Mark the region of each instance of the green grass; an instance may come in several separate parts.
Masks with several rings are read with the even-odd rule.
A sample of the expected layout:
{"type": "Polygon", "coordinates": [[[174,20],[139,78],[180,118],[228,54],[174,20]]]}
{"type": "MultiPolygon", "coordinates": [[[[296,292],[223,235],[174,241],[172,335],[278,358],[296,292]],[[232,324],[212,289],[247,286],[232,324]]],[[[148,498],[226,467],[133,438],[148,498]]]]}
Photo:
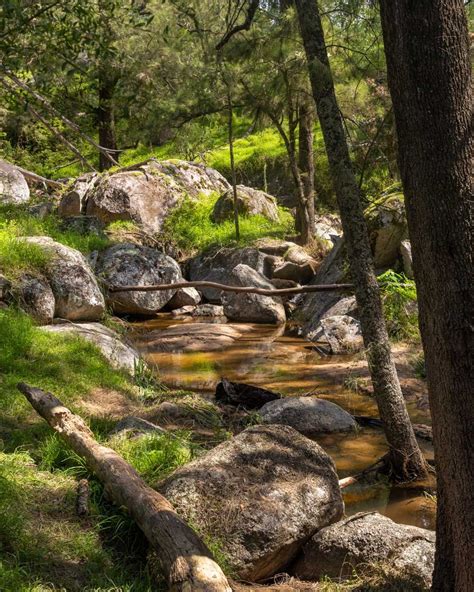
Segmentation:
{"type": "Polygon", "coordinates": [[[280,223],[275,223],[261,216],[240,217],[240,229],[241,237],[239,242],[235,241],[235,228],[232,219],[219,224],[211,221],[210,216],[218,196],[212,195],[207,197],[202,195],[199,200],[186,200],[180,207],[173,211],[166,221],[164,229],[164,239],[175,243],[178,248],[189,254],[207,249],[212,246],[229,246],[234,245],[243,246],[251,243],[258,238],[269,236],[282,238],[294,231],[293,219],[289,212],[280,207],[280,223]]]}

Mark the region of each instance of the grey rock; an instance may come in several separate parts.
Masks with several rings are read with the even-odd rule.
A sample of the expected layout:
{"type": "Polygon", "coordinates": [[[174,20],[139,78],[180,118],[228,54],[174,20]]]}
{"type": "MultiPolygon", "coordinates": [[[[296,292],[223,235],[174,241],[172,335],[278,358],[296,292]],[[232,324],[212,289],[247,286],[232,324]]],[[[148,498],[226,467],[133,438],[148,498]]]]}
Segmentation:
{"type": "MultiPolygon", "coordinates": [[[[243,216],[260,215],[272,221],[279,222],[279,214],[276,199],[272,196],[262,191],[241,185],[237,185],[237,205],[238,213],[243,216]]],[[[234,207],[233,190],[229,189],[219,197],[214,207],[211,217],[213,221],[218,223],[229,219],[233,219],[234,213],[234,207]]]]}
{"type": "Polygon", "coordinates": [[[224,310],[223,306],[207,303],[195,307],[192,313],[192,317],[214,317],[218,318],[221,317],[225,317],[224,310]]]}
{"type": "Polygon", "coordinates": [[[407,237],[408,230],[404,203],[402,199],[396,198],[391,198],[369,210],[367,217],[372,249],[374,257],[374,264],[377,269],[392,266],[396,261],[398,257],[401,242],[407,237]]]}
{"type": "Polygon", "coordinates": [[[326,317],[321,320],[321,325],[324,336],[322,340],[328,343],[333,354],[344,354],[353,353],[361,350],[364,346],[360,322],[352,317],[345,315],[335,315],[326,317]]]}
{"type": "Polygon", "coordinates": [[[43,220],[54,211],[55,207],[55,203],[51,202],[44,202],[32,205],[28,207],[28,211],[30,215],[41,220],[43,220]]]}
{"type": "Polygon", "coordinates": [[[257,240],[254,244],[255,247],[263,253],[270,255],[275,256],[283,257],[285,253],[289,251],[290,248],[299,246],[296,243],[279,239],[266,238],[262,238],[257,240]]]}
{"type": "Polygon", "coordinates": [[[105,302],[94,275],[87,261],[79,251],[56,242],[49,237],[27,237],[22,239],[41,248],[51,256],[51,260],[47,263],[45,273],[53,292],[55,299],[55,316],[74,321],[92,321],[99,320],[105,312],[105,302]]]}
{"type": "Polygon", "coordinates": [[[19,170],[14,166],[5,161],[0,160],[0,203],[5,204],[22,204],[28,202],[30,198],[30,190],[25,178],[19,170]]]}
{"type": "Polygon", "coordinates": [[[323,576],[336,577],[352,575],[352,570],[365,564],[383,561],[388,562],[399,571],[401,581],[421,583],[428,590],[430,586],[433,567],[435,536],[434,532],[416,527],[398,524],[374,511],[373,513],[360,513],[324,528],[318,532],[306,543],[299,558],[294,567],[294,573],[303,579],[318,580],[323,576]]]}
{"type": "Polygon", "coordinates": [[[119,434],[125,432],[142,433],[149,433],[166,434],[167,430],[151,422],[141,418],[133,416],[129,416],[119,421],[110,433],[110,435],[119,434]]]}
{"type": "MultiPolygon", "coordinates": [[[[100,253],[96,266],[96,274],[109,286],[119,286],[136,285],[140,286],[177,283],[182,280],[180,267],[172,258],[155,249],[130,243],[123,243],[112,246],[100,253]]],[[[107,300],[114,312],[124,314],[152,315],[160,310],[169,302],[177,290],[159,290],[144,292],[110,292],[107,300]]]]}
{"type": "Polygon", "coordinates": [[[72,217],[81,215],[85,211],[86,205],[86,197],[100,177],[95,173],[88,173],[77,178],[65,192],[60,201],[58,208],[58,213],[60,217],[72,217]]]}
{"type": "Polygon", "coordinates": [[[192,314],[196,308],[196,306],[194,305],[189,305],[176,309],[172,310],[172,315],[175,316],[181,316],[192,315],[192,314]]]}
{"type": "Polygon", "coordinates": [[[282,571],[292,560],[303,543],[318,530],[340,518],[343,511],[343,504],[333,460],[317,445],[288,426],[252,426],[206,453],[197,460],[179,469],[158,488],[186,520],[196,525],[203,535],[219,541],[232,569],[239,578],[252,581],[258,581],[282,571]]]}
{"type": "Polygon", "coordinates": [[[55,312],[55,297],[49,283],[43,278],[27,274],[23,274],[15,288],[18,294],[20,306],[33,317],[38,324],[45,325],[52,323],[55,312]]]}
{"type": "Polygon", "coordinates": [[[311,263],[297,264],[290,261],[285,261],[282,265],[278,266],[273,271],[272,279],[289,280],[299,284],[307,284],[314,277],[315,273],[314,267],[311,263]]]}
{"type": "Polygon", "coordinates": [[[41,329],[54,333],[76,335],[94,344],[99,348],[104,356],[114,368],[122,369],[133,375],[135,374],[136,368],[140,361],[140,356],[136,349],[131,345],[123,340],[118,333],[99,323],[64,323],[44,327],[41,329]]]}
{"type": "Polygon", "coordinates": [[[195,288],[191,287],[187,287],[185,288],[179,288],[171,299],[167,305],[167,309],[173,311],[173,310],[188,306],[195,306],[199,304],[201,300],[201,297],[199,293],[195,288]]]}
{"type": "Polygon", "coordinates": [[[314,436],[325,433],[352,431],[356,429],[357,424],[352,415],[332,402],[314,397],[288,397],[266,403],[260,410],[260,417],[262,422],[266,424],[276,424],[287,425],[307,436],[314,436]]]}
{"type": "MultiPolygon", "coordinates": [[[[224,313],[227,318],[244,322],[250,322],[270,324],[282,324],[286,322],[286,315],[283,303],[281,298],[248,293],[239,293],[225,292],[222,297],[224,309],[224,313]]],[[[232,271],[229,281],[229,285],[258,287],[266,289],[274,290],[273,285],[257,272],[248,266],[243,264],[239,264],[232,271]]]]}
{"type": "Polygon", "coordinates": [[[293,245],[285,252],[283,256],[284,260],[295,264],[302,265],[309,263],[316,266],[316,262],[312,256],[302,247],[298,245],[293,245]]]}
{"type": "Polygon", "coordinates": [[[414,277],[413,270],[413,265],[411,243],[409,240],[403,240],[400,245],[400,254],[402,258],[404,272],[407,277],[411,279],[415,278],[414,277]]]}
{"type": "Polygon", "coordinates": [[[76,216],[69,216],[63,219],[61,223],[61,229],[73,231],[83,235],[88,235],[93,234],[105,237],[104,231],[104,223],[94,216],[80,215],[76,216]]]}

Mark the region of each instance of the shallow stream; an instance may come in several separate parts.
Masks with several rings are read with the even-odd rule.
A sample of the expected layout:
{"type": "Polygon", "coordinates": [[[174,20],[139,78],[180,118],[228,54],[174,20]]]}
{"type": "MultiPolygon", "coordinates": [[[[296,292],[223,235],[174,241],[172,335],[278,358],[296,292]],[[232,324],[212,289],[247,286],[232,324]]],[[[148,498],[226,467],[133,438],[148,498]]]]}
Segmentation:
{"type": "MultiPolygon", "coordinates": [[[[218,351],[193,351],[181,353],[153,351],[148,344],[146,348],[140,347],[140,336],[158,329],[165,329],[172,325],[196,322],[191,317],[180,321],[168,314],[161,314],[154,320],[133,324],[138,334],[137,344],[150,364],[158,370],[161,381],[170,388],[191,390],[211,397],[221,377],[264,387],[291,396],[309,393],[334,402],[355,415],[378,416],[375,402],[369,395],[355,392],[346,386],[354,358],[350,356],[323,356],[308,342],[291,335],[283,328],[255,325],[233,344],[218,351]]],[[[399,522],[433,529],[435,512],[433,500],[427,492],[431,491],[432,483],[406,487],[391,487],[379,482],[374,484],[354,484],[343,491],[348,516],[359,511],[378,511],[399,522]]],[[[356,433],[324,435],[315,439],[333,458],[340,478],[355,474],[372,464],[386,452],[387,446],[382,431],[374,428],[360,428],[356,433]]],[[[419,409],[413,404],[408,403],[410,415],[415,423],[430,423],[429,411],[419,409]]],[[[428,459],[433,457],[432,447],[428,442],[419,441],[428,459]]]]}

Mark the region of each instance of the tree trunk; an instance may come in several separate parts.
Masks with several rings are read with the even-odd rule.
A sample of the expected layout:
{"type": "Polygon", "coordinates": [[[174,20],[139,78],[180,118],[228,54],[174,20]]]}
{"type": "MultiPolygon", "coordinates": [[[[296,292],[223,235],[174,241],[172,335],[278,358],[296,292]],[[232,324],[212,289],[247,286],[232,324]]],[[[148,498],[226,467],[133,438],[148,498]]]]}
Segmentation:
{"type": "Polygon", "coordinates": [[[113,450],[99,444],[94,438],[92,433],[80,417],[75,415],[54,396],[39,389],[21,383],[17,386],[33,407],[74,451],[86,460],[87,466],[102,482],[108,495],[120,507],[125,507],[134,519],[158,555],[163,569],[168,579],[169,591],[177,592],[231,592],[231,588],[220,568],[213,560],[210,552],[196,534],[177,514],[172,506],[164,497],[144,483],[134,468],[113,450]]]}
{"type": "MultiPolygon", "coordinates": [[[[117,82],[115,77],[111,76],[106,72],[104,67],[100,67],[98,91],[99,104],[97,112],[98,120],[99,145],[108,150],[113,158],[118,161],[117,145],[115,127],[114,102],[114,93],[117,82]]],[[[114,166],[112,161],[104,153],[100,152],[99,159],[99,170],[104,171],[114,166]]]]}
{"type": "Polygon", "coordinates": [[[238,203],[237,184],[235,164],[234,153],[233,123],[233,114],[232,99],[230,90],[228,87],[228,133],[229,151],[232,180],[233,202],[233,212],[235,231],[236,240],[240,241],[240,231],[239,220],[238,203]]]}
{"type": "Polygon", "coordinates": [[[315,187],[314,180],[315,174],[314,163],[313,140],[313,135],[314,117],[313,106],[304,101],[301,105],[299,111],[299,168],[301,172],[305,197],[305,205],[307,213],[305,219],[309,221],[309,226],[306,231],[312,239],[315,234],[315,187]]]}
{"type": "Polygon", "coordinates": [[[392,356],[384,318],[379,289],[374,270],[369,238],[358,186],[351,163],[342,120],[335,94],[334,85],[327,55],[322,25],[316,0],[296,0],[300,29],[306,53],[313,94],[324,139],[347,247],[351,275],[353,279],[370,373],[380,416],[384,424],[384,431],[389,447],[389,457],[393,470],[393,479],[406,480],[425,477],[427,473],[427,466],[416,440],[401,390],[392,356]]]}
{"type": "Polygon", "coordinates": [[[474,591],[474,465],[473,458],[474,392],[473,387],[474,363],[473,315],[474,249],[472,197],[474,193],[473,159],[474,143],[472,132],[473,106],[467,20],[462,0],[427,1],[385,0],[380,3],[390,91],[392,96],[399,146],[399,165],[404,189],[418,295],[420,326],[425,354],[438,482],[437,544],[433,588],[435,592],[474,591]]]}

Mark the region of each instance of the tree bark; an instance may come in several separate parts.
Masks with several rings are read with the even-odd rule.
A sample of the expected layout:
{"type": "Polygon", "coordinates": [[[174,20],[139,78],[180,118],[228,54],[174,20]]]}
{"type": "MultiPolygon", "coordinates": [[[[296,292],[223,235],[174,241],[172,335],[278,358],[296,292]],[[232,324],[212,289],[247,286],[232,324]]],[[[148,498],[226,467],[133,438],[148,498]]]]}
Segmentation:
{"type": "Polygon", "coordinates": [[[305,205],[307,213],[304,220],[308,220],[308,227],[306,231],[309,235],[308,239],[313,238],[315,234],[315,167],[314,169],[313,135],[314,117],[313,106],[304,101],[300,106],[299,113],[299,168],[301,172],[305,197],[305,205]]]}
{"type": "Polygon", "coordinates": [[[94,438],[92,433],[80,417],[75,415],[54,396],[39,389],[21,383],[17,386],[33,407],[74,451],[86,460],[88,467],[102,482],[108,495],[120,507],[125,507],[133,517],[160,559],[161,565],[168,579],[168,584],[170,592],[231,592],[231,588],[220,568],[214,561],[210,552],[192,529],[179,517],[170,503],[156,491],[145,484],[132,466],[113,450],[99,444],[94,438]]]}
{"type": "Polygon", "coordinates": [[[239,218],[238,205],[237,184],[235,164],[234,154],[233,119],[233,111],[231,91],[228,85],[228,133],[229,151],[232,181],[233,203],[233,213],[235,230],[236,240],[240,241],[240,233],[239,218]]]}
{"type": "MultiPolygon", "coordinates": [[[[117,145],[115,127],[114,100],[114,93],[117,82],[117,79],[106,71],[105,67],[101,67],[99,71],[98,90],[98,96],[99,102],[97,112],[98,122],[99,144],[109,152],[116,161],[118,161],[117,152],[117,145]]],[[[100,151],[99,158],[99,170],[103,171],[111,168],[114,164],[106,154],[100,151]]]]}
{"type": "Polygon", "coordinates": [[[404,190],[418,296],[420,327],[425,354],[438,482],[437,547],[432,591],[443,592],[474,590],[474,466],[473,457],[474,393],[473,386],[474,364],[473,311],[474,261],[473,210],[474,180],[473,169],[474,143],[472,131],[473,104],[467,20],[462,0],[382,0],[381,12],[390,91],[392,96],[398,138],[399,166],[404,190]]]}
{"type": "Polygon", "coordinates": [[[296,0],[300,29],[306,53],[313,94],[324,139],[347,247],[351,275],[355,286],[355,293],[360,314],[361,325],[374,392],[389,448],[389,457],[394,479],[403,481],[426,477],[427,466],[415,437],[397,376],[384,319],[378,283],[375,275],[367,228],[357,183],[350,158],[341,115],[338,106],[330,67],[326,49],[322,25],[316,0],[296,0]]]}

